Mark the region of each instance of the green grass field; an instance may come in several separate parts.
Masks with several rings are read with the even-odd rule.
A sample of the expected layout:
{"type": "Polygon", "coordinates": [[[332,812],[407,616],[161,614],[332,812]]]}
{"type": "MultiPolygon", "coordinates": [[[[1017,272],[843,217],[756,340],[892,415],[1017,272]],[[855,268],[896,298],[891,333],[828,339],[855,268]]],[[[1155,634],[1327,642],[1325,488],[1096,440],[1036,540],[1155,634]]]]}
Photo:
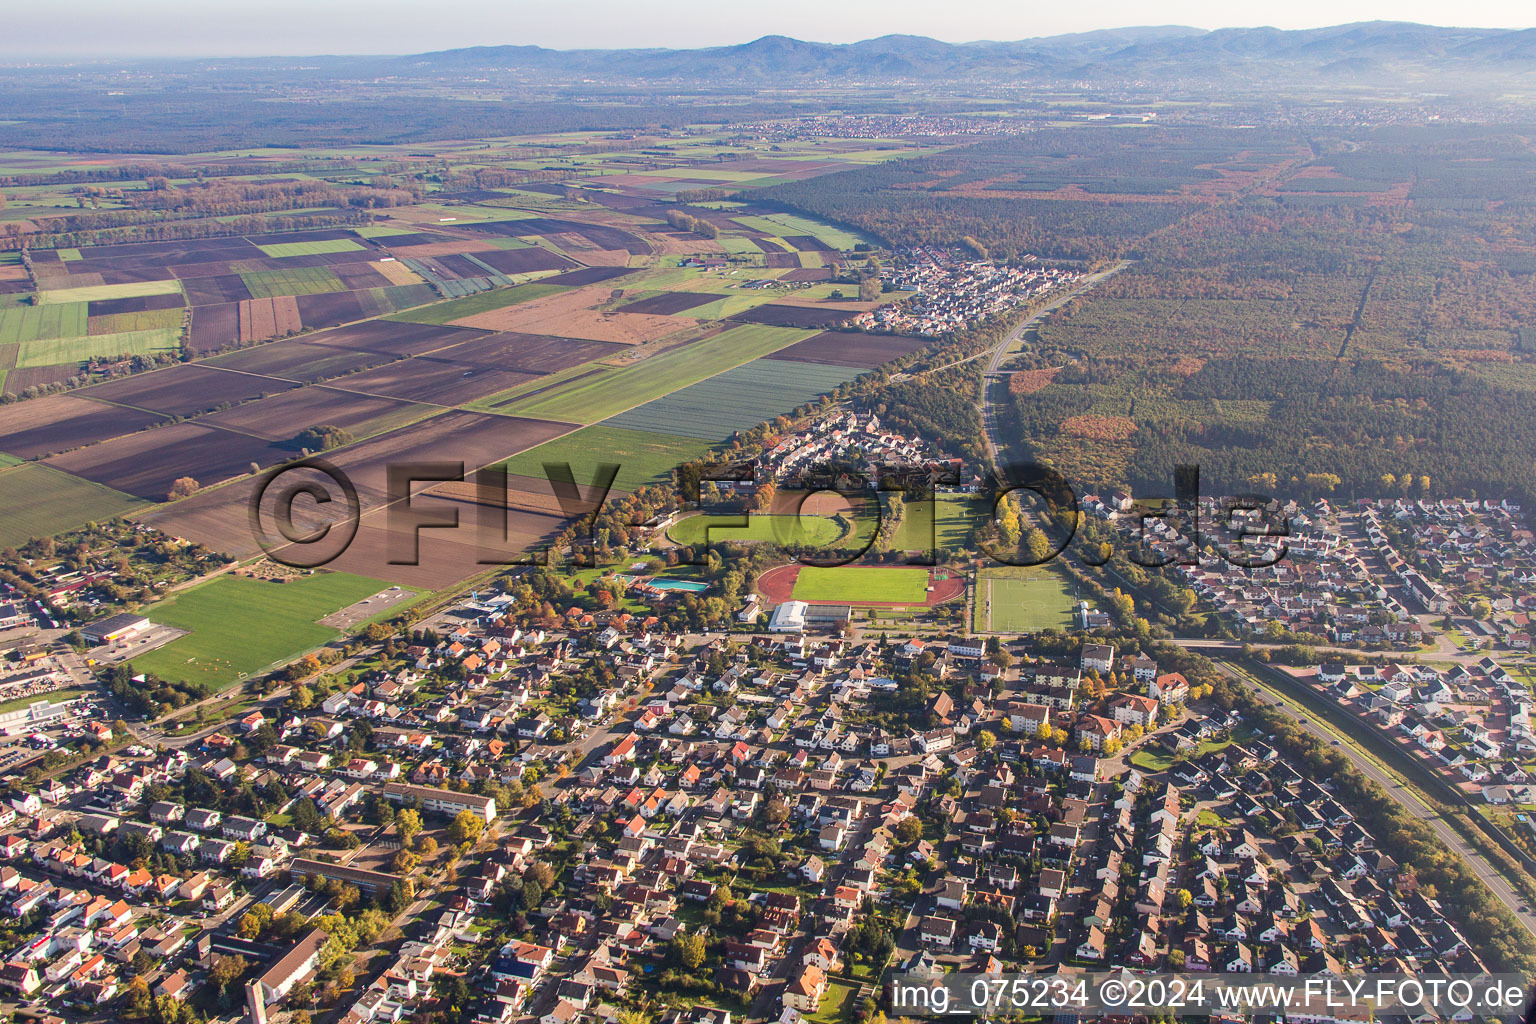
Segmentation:
{"type": "Polygon", "coordinates": [[[205,685],[210,691],[222,689],[275,663],[287,660],[336,637],[339,631],[317,624],[319,619],[390,587],[388,582],[342,573],[324,573],[280,583],[224,575],[142,610],[152,621],[188,630],[190,634],[133,660],[133,668],[166,678],[205,685]]]}
{"type": "Polygon", "coordinates": [[[743,543],[774,542],[782,545],[827,546],[840,539],[842,531],[834,520],[818,516],[771,515],[757,513],[750,516],[747,527],[716,525],[711,529],[710,525],[729,521],[735,517],[725,516],[695,515],[684,518],[669,528],[668,534],[675,543],[687,545],[710,543],[737,542],[743,543]]]}
{"type": "Polygon", "coordinates": [[[38,293],[40,302],[48,304],[99,301],[120,298],[181,293],[181,282],[174,279],[156,281],[90,286],[44,291],[38,293]]]}
{"type": "Polygon", "coordinates": [[[869,240],[849,231],[818,221],[795,215],[783,213],[774,213],[762,216],[744,216],[731,218],[737,223],[748,229],[766,232],[772,236],[813,236],[831,248],[842,250],[852,250],[856,244],[869,240]]]}
{"type": "Polygon", "coordinates": [[[513,456],[506,464],[510,473],[545,480],[544,462],[570,462],[577,485],[585,492],[594,478],[596,465],[616,462],[620,468],[613,485],[616,490],[633,490],[646,484],[664,482],[678,465],[704,454],[708,449],[708,443],[691,438],[593,425],[513,456]]]}
{"type": "Polygon", "coordinates": [[[87,302],[37,306],[14,306],[0,309],[0,345],[49,339],[83,337],[87,332],[87,302]]]}
{"type": "Polygon", "coordinates": [[[384,319],[414,323],[440,325],[459,319],[503,308],[566,290],[564,286],[536,282],[481,293],[391,315],[384,319]]]}
{"type": "Polygon", "coordinates": [[[934,550],[951,552],[964,550],[972,528],[987,519],[988,512],[983,503],[964,495],[940,494],[931,500],[906,502],[902,522],[897,528],[890,544],[891,550],[922,551],[934,550]]]}
{"type": "Polygon", "coordinates": [[[240,274],[253,298],[266,298],[282,296],[326,293],[344,291],[345,287],[332,271],[324,267],[295,268],[282,270],[265,270],[248,272],[240,274]]]}
{"type": "Polygon", "coordinates": [[[572,422],[594,423],[780,349],[812,335],[813,331],[757,325],[744,325],[624,367],[608,369],[514,403],[500,411],[512,414],[572,422]]]}
{"type": "Polygon", "coordinates": [[[746,237],[721,237],[716,240],[726,253],[734,255],[756,254],[761,251],[756,244],[746,237]]]}
{"type": "Polygon", "coordinates": [[[105,335],[177,327],[181,325],[184,314],[184,308],[165,309],[111,314],[89,317],[87,324],[88,335],[105,335]]]}
{"type": "Polygon", "coordinates": [[[325,240],[268,244],[256,246],[268,256],[278,258],[307,255],[315,255],[363,250],[365,247],[354,241],[347,239],[325,240]]]}
{"type": "Polygon", "coordinates": [[[783,298],[783,293],[770,289],[749,291],[728,295],[685,311],[680,315],[702,320],[722,319],[783,298]]]}
{"type": "Polygon", "coordinates": [[[1007,567],[986,568],[978,576],[974,600],[973,627],[977,632],[1034,632],[1049,628],[1066,629],[1071,627],[1074,604],[1070,586],[1061,576],[1047,567],[1007,567]]]}
{"type": "Polygon", "coordinates": [[[147,355],[160,351],[176,351],[180,343],[180,326],[110,334],[99,334],[69,339],[50,339],[26,342],[21,345],[17,363],[17,367],[32,367],[81,362],[96,356],[147,355]]]}
{"type": "Polygon", "coordinates": [[[145,504],[131,496],[39,464],[29,463],[0,469],[0,546],[18,546],[35,537],[47,537],[94,522],[105,521],[145,504]]]}
{"type": "Polygon", "coordinates": [[[898,604],[923,604],[927,600],[928,570],[924,568],[886,568],[855,566],[836,566],[832,567],[802,566],[791,594],[795,600],[844,603],[879,602],[898,604]]]}

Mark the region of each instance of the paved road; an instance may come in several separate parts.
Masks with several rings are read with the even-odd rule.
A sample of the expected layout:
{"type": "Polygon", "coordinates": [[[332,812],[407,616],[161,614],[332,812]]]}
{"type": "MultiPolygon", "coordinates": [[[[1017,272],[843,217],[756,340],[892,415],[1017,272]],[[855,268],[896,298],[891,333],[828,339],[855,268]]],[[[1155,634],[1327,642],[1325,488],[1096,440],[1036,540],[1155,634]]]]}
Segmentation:
{"type": "MultiPolygon", "coordinates": [[[[1536,914],[1520,909],[1527,906],[1526,900],[1483,855],[1466,842],[1414,788],[1383,767],[1381,763],[1350,743],[1338,742],[1338,736],[1319,719],[1261,680],[1262,693],[1275,708],[1324,743],[1334,746],[1348,758],[1356,769],[1379,785],[1413,816],[1425,822],[1448,848],[1457,852],[1473,871],[1508,908],[1532,934],[1536,936],[1536,914]]],[[[1251,678],[1218,661],[1213,663],[1223,674],[1248,682],[1251,678]]]]}
{"type": "Polygon", "coordinates": [[[1015,345],[1029,331],[1037,327],[1043,318],[1074,298],[1089,291],[1109,277],[1131,265],[1131,261],[1121,260],[1114,266],[1087,276],[1066,290],[1019,325],[995,347],[979,355],[990,355],[987,362],[980,399],[980,410],[990,458],[994,466],[1000,465],[1003,449],[998,442],[998,436],[995,410],[990,400],[990,394],[994,385],[993,377],[999,374],[1001,365],[1016,352],[1015,345]]]}

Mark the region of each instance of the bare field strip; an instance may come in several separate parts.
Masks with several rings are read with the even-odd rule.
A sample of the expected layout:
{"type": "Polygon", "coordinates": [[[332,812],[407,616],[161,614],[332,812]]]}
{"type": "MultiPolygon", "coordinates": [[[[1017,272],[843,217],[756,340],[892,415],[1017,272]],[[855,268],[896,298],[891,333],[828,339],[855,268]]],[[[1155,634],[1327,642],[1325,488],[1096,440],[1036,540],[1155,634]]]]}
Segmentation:
{"type": "Polygon", "coordinates": [[[0,405],[0,449],[9,455],[30,459],[83,446],[121,435],[136,432],[156,423],[167,422],[168,416],[120,408],[73,395],[51,395],[22,402],[0,405]]]}

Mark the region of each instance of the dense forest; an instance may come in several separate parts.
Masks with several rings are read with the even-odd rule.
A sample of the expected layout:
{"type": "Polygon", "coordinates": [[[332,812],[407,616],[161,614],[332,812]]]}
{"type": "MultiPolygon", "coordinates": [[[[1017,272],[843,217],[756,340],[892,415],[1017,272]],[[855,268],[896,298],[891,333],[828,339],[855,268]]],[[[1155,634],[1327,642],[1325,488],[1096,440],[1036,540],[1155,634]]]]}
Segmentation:
{"type": "Polygon", "coordinates": [[[1022,372],[1005,398],[1005,428],[1023,456],[1048,462],[1079,486],[1166,489],[1175,463],[1199,463],[1208,486],[1299,497],[1381,493],[1385,481],[1409,479],[1432,494],[1529,495],[1536,454],[1536,153],[1507,132],[1460,127],[1297,133],[1091,129],[1040,133],[767,189],[758,196],[874,231],[889,242],[962,244],[969,234],[996,255],[1131,256],[1135,265],[1050,316],[1011,368],[1022,372]]]}
{"type": "Polygon", "coordinates": [[[1140,254],[1144,237],[1167,228],[1224,190],[1312,157],[1312,152],[1296,134],[1213,129],[1143,130],[1081,128],[1045,130],[1007,139],[990,141],[919,159],[895,161],[778,186],[754,193],[754,198],[856,226],[895,245],[957,244],[974,237],[994,256],[1036,255],[1088,259],[1140,254]]]}

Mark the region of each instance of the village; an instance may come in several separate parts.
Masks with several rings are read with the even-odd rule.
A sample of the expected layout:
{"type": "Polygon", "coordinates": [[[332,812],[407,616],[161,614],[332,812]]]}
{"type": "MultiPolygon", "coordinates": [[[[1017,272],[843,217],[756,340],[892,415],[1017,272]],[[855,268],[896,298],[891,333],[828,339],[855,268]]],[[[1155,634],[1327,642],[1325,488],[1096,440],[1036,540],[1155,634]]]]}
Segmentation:
{"type": "Polygon", "coordinates": [[[463,600],[425,622],[352,685],[334,688],[324,675],[264,700],[234,721],[158,749],[130,745],[14,793],[3,813],[4,984],[19,1007],[88,1007],[119,999],[174,1020],[178,1001],[264,1021],[335,1011],[346,1024],[397,1020],[452,1001],[480,1024],[622,1021],[639,1003],[670,1005],[681,1022],[840,1020],[874,1004],[885,970],[1079,970],[1096,964],[1290,972],[1376,966],[1477,970],[1468,941],[1339,800],[1276,754],[1242,720],[1136,647],[1058,632],[1014,639],[841,639],[803,633],[663,634],[653,616],[568,610],[557,629],[520,626],[512,592],[463,600]]]}
{"type": "Polygon", "coordinates": [[[1069,285],[1082,279],[1084,272],[1041,263],[1033,254],[1015,262],[996,262],[959,250],[930,247],[896,249],[891,265],[882,271],[882,284],[889,290],[915,294],[905,301],[855,315],[849,322],[850,327],[934,337],[965,327],[1022,304],[1050,290],[1069,285]]]}

